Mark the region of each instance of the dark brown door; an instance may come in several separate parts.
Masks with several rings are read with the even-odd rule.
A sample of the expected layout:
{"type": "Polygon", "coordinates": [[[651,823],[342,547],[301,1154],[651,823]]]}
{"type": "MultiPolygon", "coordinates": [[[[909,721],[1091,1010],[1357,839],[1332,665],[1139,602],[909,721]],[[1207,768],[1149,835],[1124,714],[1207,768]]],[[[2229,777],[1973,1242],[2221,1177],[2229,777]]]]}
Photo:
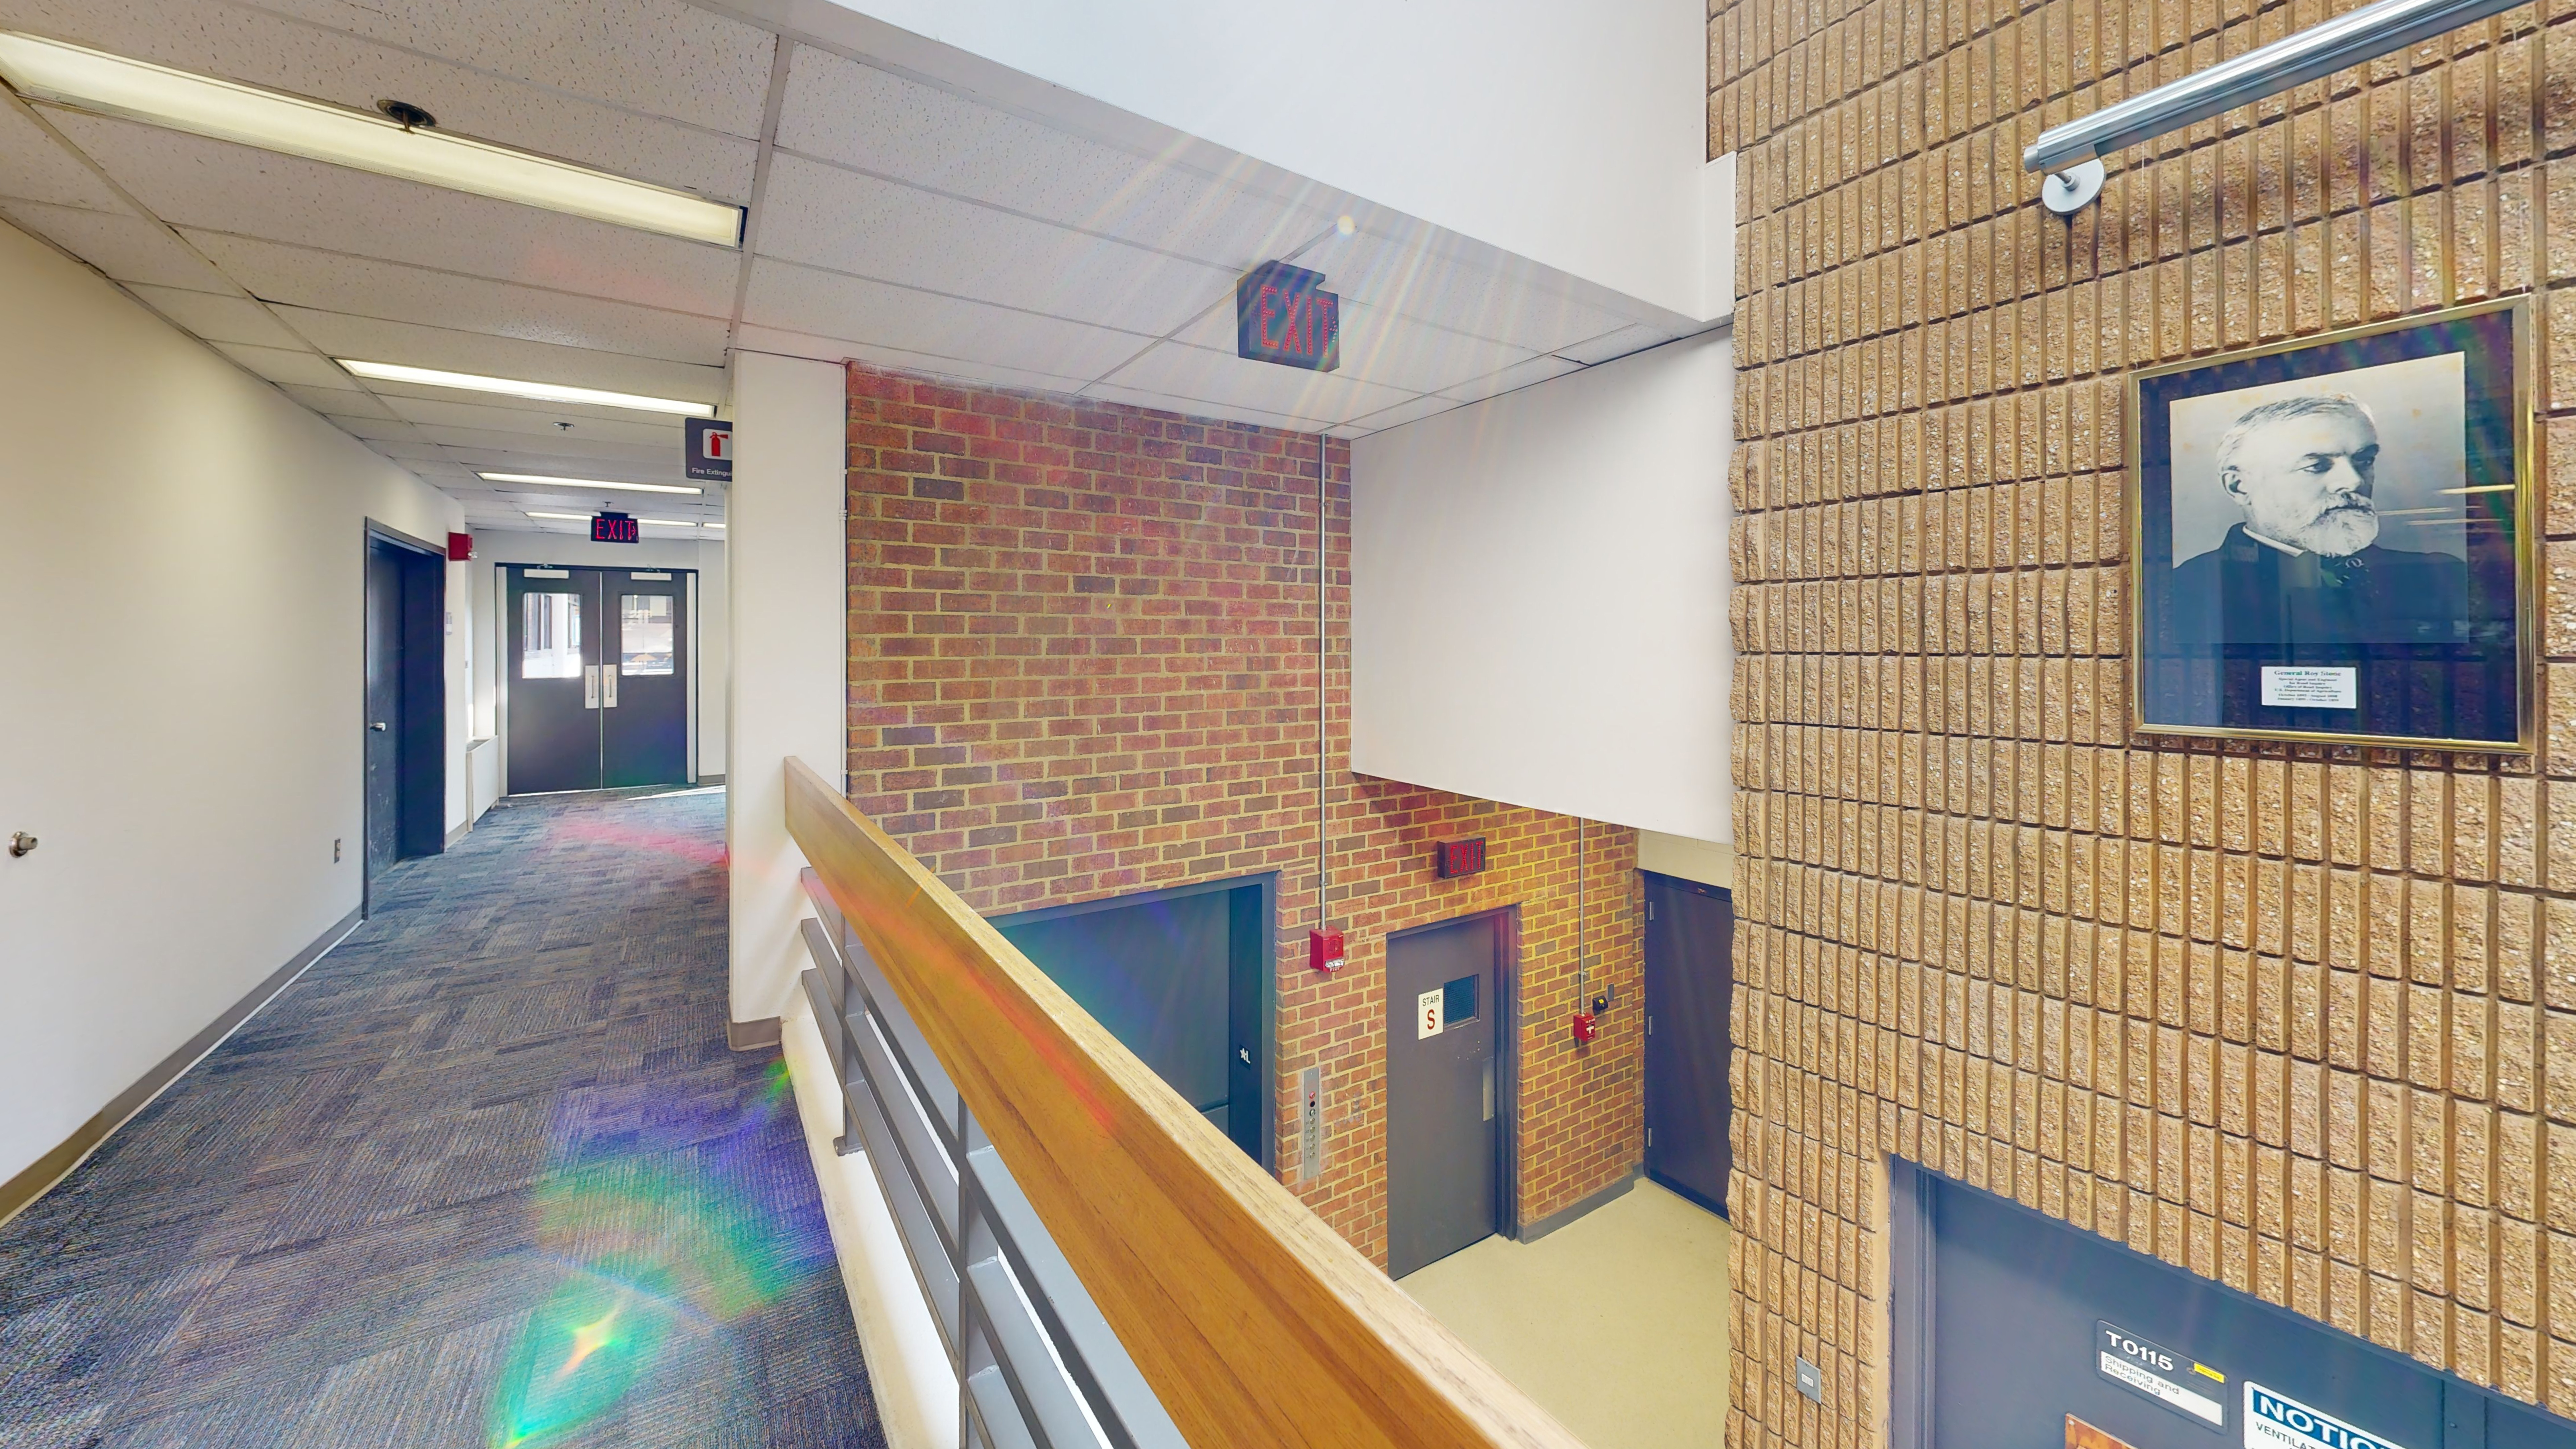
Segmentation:
{"type": "Polygon", "coordinates": [[[1727,1181],[1731,1166],[1729,1084],[1732,914],[1730,894],[1721,888],[1645,872],[1646,920],[1644,1002],[1646,1018],[1645,1071],[1646,1171],[1651,1178],[1719,1214],[1727,1211],[1727,1181]]]}
{"type": "Polygon", "coordinates": [[[1498,1024],[1504,916],[1488,914],[1395,936],[1387,944],[1389,1274],[1400,1277],[1495,1233],[1500,1225],[1502,1094],[1498,1024]]]}

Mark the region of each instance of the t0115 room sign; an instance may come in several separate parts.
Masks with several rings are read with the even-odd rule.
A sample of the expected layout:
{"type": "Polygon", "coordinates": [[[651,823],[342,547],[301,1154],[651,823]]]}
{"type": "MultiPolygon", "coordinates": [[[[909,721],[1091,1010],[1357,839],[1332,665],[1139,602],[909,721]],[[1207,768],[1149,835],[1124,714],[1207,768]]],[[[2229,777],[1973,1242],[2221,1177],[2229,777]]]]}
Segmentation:
{"type": "Polygon", "coordinates": [[[1330,371],[1338,368],[1339,296],[1321,289],[1324,275],[1276,261],[1260,264],[1238,281],[1238,356],[1307,370],[1330,371]]]}

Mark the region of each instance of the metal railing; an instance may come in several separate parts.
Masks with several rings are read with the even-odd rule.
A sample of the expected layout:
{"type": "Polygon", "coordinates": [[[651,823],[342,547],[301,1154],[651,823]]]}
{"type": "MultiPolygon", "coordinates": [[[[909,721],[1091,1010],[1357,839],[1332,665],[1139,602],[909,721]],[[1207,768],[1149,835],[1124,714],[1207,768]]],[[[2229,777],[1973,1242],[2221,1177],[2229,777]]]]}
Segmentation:
{"type": "Polygon", "coordinates": [[[835,1146],[843,1153],[865,1150],[960,1384],[963,1449],[1059,1449],[1106,1444],[1114,1449],[1185,1449],[1185,1442],[1036,1215],[886,979],[810,869],[805,886],[819,914],[801,925],[813,966],[802,981],[846,1100],[849,1133],[835,1146]]]}

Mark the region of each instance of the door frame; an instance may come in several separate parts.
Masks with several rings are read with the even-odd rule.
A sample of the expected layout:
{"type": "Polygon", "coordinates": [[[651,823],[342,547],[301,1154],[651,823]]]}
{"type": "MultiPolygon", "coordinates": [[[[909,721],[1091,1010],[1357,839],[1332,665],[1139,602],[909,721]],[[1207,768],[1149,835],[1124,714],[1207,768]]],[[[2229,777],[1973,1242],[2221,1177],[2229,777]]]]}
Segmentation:
{"type": "MultiPolygon", "coordinates": [[[[495,691],[494,737],[497,743],[501,798],[509,797],[510,735],[510,686],[517,664],[510,652],[509,570],[514,568],[585,569],[596,571],[634,571],[634,565],[493,560],[491,564],[493,595],[493,626],[490,643],[495,691]]],[[[686,576],[689,647],[686,690],[685,781],[688,788],[700,787],[699,740],[701,699],[699,607],[702,571],[696,565],[646,569],[686,576]]]]}
{"type": "MultiPolygon", "coordinates": [[[[1522,946],[1519,902],[1387,932],[1380,964],[1381,994],[1386,998],[1382,1023],[1394,1020],[1391,961],[1395,943],[1402,938],[1495,917],[1496,985],[1492,1028],[1496,1033],[1497,1134],[1495,1176],[1497,1202],[1495,1206],[1496,1235],[1521,1242],[1520,1188],[1521,1184],[1521,1029],[1523,1006],[1519,966],[1522,946]]],[[[1380,1086],[1386,1096],[1385,1121],[1392,1120],[1391,1077],[1382,1052],[1380,1086]]]]}
{"type": "Polygon", "coordinates": [[[366,784],[366,759],[362,733],[371,709],[366,671],[368,581],[377,544],[416,556],[420,575],[431,581],[432,604],[425,612],[411,607],[406,594],[405,617],[398,624],[406,728],[396,742],[396,860],[443,853],[446,845],[447,727],[446,670],[447,572],[446,549],[369,517],[363,523],[360,554],[361,629],[360,712],[362,746],[360,766],[361,827],[358,842],[362,917],[372,916],[373,881],[365,859],[374,814],[366,784]],[[412,707],[425,698],[433,725],[424,725],[410,718],[412,707]],[[414,772],[425,765],[427,779],[414,779],[414,772]]]}
{"type": "Polygon", "coordinates": [[[1262,1169],[1275,1175],[1283,1121],[1281,1085],[1276,1076],[1278,1011],[1278,871],[1227,877],[988,916],[987,922],[1000,930],[1197,895],[1257,888],[1256,931],[1250,933],[1257,959],[1237,959],[1236,932],[1229,928],[1229,1035],[1232,1027],[1232,984],[1246,974],[1258,983],[1251,1013],[1257,1023],[1254,1071],[1256,1081],[1266,1085],[1258,1159],[1262,1169]]]}

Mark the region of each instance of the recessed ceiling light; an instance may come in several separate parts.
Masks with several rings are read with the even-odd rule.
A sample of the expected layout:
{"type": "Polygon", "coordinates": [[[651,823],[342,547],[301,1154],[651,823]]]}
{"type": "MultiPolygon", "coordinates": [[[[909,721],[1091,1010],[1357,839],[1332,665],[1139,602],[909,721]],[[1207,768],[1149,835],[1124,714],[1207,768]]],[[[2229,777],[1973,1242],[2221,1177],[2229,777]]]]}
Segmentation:
{"type": "Polygon", "coordinates": [[[726,524],[722,522],[710,522],[702,525],[704,527],[709,529],[722,530],[726,528],[726,524]]]}
{"type": "Polygon", "coordinates": [[[691,417],[713,417],[714,405],[547,383],[484,376],[377,362],[341,358],[334,361],[354,375],[370,379],[506,395],[542,401],[585,404],[691,417]]]}
{"type": "Polygon", "coordinates": [[[731,248],[739,247],[743,209],[691,194],[440,131],[405,126],[395,119],[13,32],[0,32],[0,76],[24,96],[352,168],[731,248]]]}
{"type": "Polygon", "coordinates": [[[667,526],[694,527],[700,526],[695,522],[690,520],[677,520],[646,518],[642,518],[637,521],[642,524],[667,526]]]}
{"type": "Polygon", "coordinates": [[[690,486],[626,482],[511,473],[481,472],[477,475],[488,482],[551,486],[574,490],[603,489],[691,495],[702,494],[704,490],[690,486]]]}
{"type": "Polygon", "coordinates": [[[555,520],[588,521],[592,515],[571,513],[526,510],[526,517],[555,520]]]}

